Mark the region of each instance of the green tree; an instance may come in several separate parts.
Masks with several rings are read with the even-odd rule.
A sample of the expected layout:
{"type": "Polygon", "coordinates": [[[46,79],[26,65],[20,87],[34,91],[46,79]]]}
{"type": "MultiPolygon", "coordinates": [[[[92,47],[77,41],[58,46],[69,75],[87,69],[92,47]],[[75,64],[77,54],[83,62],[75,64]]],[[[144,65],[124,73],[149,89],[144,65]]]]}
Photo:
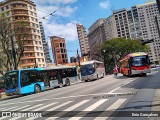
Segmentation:
{"type": "Polygon", "coordinates": [[[31,31],[31,27],[30,29],[28,22],[22,21],[12,21],[12,23],[11,24],[10,18],[6,17],[6,14],[4,13],[2,14],[0,14],[0,56],[1,54],[0,61],[0,74],[4,75],[5,70],[6,71],[13,70],[14,68],[14,63],[12,50],[11,37],[15,38],[14,39],[14,44],[16,51],[16,58],[17,56],[16,62],[17,66],[19,65],[24,52],[25,39],[26,41],[29,37],[32,38],[31,34],[30,36],[31,31]],[[17,45],[17,49],[16,47],[17,45]]]}
{"type": "Polygon", "coordinates": [[[134,40],[123,38],[115,38],[110,40],[105,42],[105,43],[101,45],[101,50],[104,56],[105,56],[105,61],[104,59],[106,67],[106,68],[108,72],[113,70],[112,69],[115,67],[115,59],[117,62],[121,59],[126,55],[130,53],[139,52],[148,52],[149,48],[147,45],[142,46],[141,41],[137,39],[138,40],[134,40]],[[105,49],[105,53],[103,52],[105,49]]]}

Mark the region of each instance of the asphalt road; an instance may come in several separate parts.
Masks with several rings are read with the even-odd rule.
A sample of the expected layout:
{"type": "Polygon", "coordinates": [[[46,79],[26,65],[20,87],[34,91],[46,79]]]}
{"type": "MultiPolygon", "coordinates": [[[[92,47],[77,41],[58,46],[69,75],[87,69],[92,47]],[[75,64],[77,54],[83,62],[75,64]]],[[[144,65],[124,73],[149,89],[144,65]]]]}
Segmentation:
{"type": "MultiPolygon", "coordinates": [[[[6,111],[4,112],[11,111],[28,111],[32,112],[33,111],[37,112],[40,111],[45,112],[42,116],[48,116],[50,117],[47,119],[54,120],[52,119],[69,120],[100,120],[110,119],[119,120],[129,120],[133,119],[140,120],[153,119],[155,118],[141,117],[136,117],[140,112],[144,113],[144,111],[160,111],[160,98],[159,94],[160,84],[160,71],[154,71],[145,77],[138,76],[128,77],[120,75],[116,78],[112,75],[108,75],[101,79],[89,82],[80,83],[73,85],[61,88],[59,88],[43,92],[37,94],[33,94],[21,97],[17,97],[17,98],[0,101],[0,111],[6,111]],[[69,116],[64,118],[59,116],[69,116]],[[134,117],[128,117],[133,115],[134,112],[134,117]],[[54,118],[50,116],[54,114],[54,118]],[[92,111],[91,114],[87,112],[92,111]],[[72,117],[73,114],[76,117],[72,117]],[[122,117],[115,117],[120,116],[122,117]]],[[[0,120],[6,120],[27,119],[19,117],[13,118],[2,117],[0,120]]],[[[45,119],[39,117],[35,118],[31,117],[30,120],[37,119],[45,119]]]]}

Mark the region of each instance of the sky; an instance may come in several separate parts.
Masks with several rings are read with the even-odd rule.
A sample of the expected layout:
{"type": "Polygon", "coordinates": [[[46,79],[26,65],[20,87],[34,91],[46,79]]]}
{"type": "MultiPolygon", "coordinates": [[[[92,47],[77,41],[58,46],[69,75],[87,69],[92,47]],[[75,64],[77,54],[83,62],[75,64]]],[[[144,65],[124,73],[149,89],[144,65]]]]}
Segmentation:
{"type": "MultiPolygon", "coordinates": [[[[66,42],[67,49],[68,59],[69,60],[71,56],[76,56],[76,52],[78,48],[80,54],[79,42],[77,33],[76,28],[76,23],[80,23],[84,25],[85,26],[87,30],[97,19],[102,18],[106,18],[112,14],[112,10],[117,10],[123,8],[130,9],[132,5],[133,6],[139,4],[143,4],[143,3],[148,0],[31,0],[37,5],[37,9],[39,21],[42,21],[44,27],[46,38],[49,44],[50,54],[53,61],[53,56],[51,52],[51,47],[50,43],[49,36],[57,36],[65,38],[66,42]],[[58,9],[68,3],[69,2],[71,3],[67,5],[61,9],[58,9]],[[47,15],[51,13],[53,14],[51,15],[47,15]]],[[[4,1],[2,0],[0,0],[0,1],[4,1]]]]}
{"type": "Polygon", "coordinates": [[[106,18],[112,14],[112,10],[117,10],[123,8],[130,9],[132,5],[133,6],[138,4],[142,4],[147,0],[34,0],[32,1],[36,3],[37,7],[38,17],[39,15],[40,19],[43,23],[45,31],[46,39],[48,41],[52,60],[53,60],[52,49],[51,51],[50,41],[48,36],[53,36],[53,35],[65,38],[66,42],[67,49],[68,59],[70,62],[70,57],[75,56],[76,56],[76,52],[78,48],[80,54],[79,42],[77,33],[76,28],[76,23],[80,23],[84,25],[85,26],[87,30],[97,19],[102,18],[106,18]],[[49,15],[46,17],[44,16],[48,15],[45,13],[53,13],[53,12],[58,9],[60,9],[58,11],[53,14],[54,16],[49,15]],[[66,4],[71,1],[73,1],[65,7],[61,9],[58,8],[60,8],[66,4]],[[43,17],[47,20],[42,19],[43,17]]]}

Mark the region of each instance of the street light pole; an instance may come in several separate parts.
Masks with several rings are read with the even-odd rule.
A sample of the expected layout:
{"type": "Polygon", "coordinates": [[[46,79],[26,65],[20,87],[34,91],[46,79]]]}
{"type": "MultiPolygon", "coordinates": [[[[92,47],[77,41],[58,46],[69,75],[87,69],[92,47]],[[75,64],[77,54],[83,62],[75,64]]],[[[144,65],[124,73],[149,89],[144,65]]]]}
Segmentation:
{"type": "Polygon", "coordinates": [[[12,53],[14,64],[14,70],[17,70],[18,69],[17,64],[17,62],[15,61],[17,61],[15,48],[14,47],[14,43],[13,36],[11,36],[11,41],[12,49],[12,53]]]}
{"type": "Polygon", "coordinates": [[[104,54],[103,59],[104,59],[104,63],[105,73],[106,75],[106,69],[105,58],[105,54],[106,50],[103,50],[104,54]]]}

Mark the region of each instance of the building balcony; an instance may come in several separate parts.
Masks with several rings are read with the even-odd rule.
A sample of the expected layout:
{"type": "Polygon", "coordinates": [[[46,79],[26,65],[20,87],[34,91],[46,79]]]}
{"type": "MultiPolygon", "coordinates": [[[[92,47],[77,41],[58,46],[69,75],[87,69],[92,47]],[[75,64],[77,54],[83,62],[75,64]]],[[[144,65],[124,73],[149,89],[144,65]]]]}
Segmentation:
{"type": "Polygon", "coordinates": [[[21,21],[25,21],[29,22],[29,19],[13,19],[13,22],[21,21]]]}
{"type": "Polygon", "coordinates": [[[33,56],[24,56],[20,59],[23,60],[25,60],[28,59],[26,60],[31,59],[35,59],[37,57],[33,56]]]}
{"type": "Polygon", "coordinates": [[[26,44],[23,46],[35,46],[32,44],[26,44]]]}
{"type": "Polygon", "coordinates": [[[29,14],[27,13],[19,12],[16,12],[12,13],[12,16],[17,16],[18,15],[25,16],[29,16],[29,14]]]}
{"type": "Polygon", "coordinates": [[[15,5],[17,6],[12,6],[12,7],[13,10],[22,9],[20,10],[24,9],[22,10],[28,10],[28,7],[26,6],[21,6],[15,5]]]}

